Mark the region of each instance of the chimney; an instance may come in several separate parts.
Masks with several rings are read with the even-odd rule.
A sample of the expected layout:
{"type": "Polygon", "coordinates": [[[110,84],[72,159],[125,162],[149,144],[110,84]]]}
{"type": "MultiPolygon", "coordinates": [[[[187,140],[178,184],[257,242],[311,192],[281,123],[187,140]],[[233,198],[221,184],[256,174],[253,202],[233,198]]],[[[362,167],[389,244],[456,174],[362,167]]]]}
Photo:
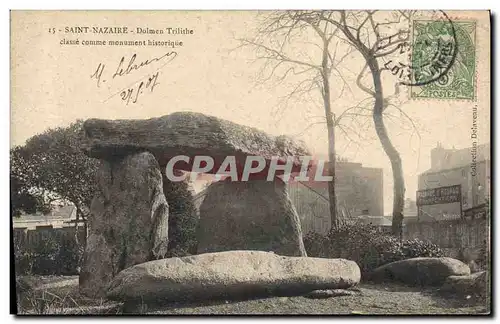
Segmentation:
{"type": "Polygon", "coordinates": [[[446,153],[446,151],[442,146],[440,142],[438,142],[436,148],[432,149],[431,152],[431,169],[441,169],[443,166],[446,153]]]}

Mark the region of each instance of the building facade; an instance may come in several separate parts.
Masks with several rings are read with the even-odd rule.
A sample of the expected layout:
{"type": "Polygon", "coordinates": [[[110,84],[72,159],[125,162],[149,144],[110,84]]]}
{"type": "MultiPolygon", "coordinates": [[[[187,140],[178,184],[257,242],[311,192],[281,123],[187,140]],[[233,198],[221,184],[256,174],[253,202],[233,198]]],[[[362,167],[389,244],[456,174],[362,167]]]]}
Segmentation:
{"type": "MultiPolygon", "coordinates": [[[[48,214],[33,214],[35,215],[24,214],[19,217],[13,217],[13,228],[16,230],[35,230],[38,228],[53,228],[74,227],[76,219],[76,207],[72,205],[55,206],[48,214]]],[[[79,221],[79,225],[83,225],[83,221],[79,221]]]]}
{"type": "Polygon", "coordinates": [[[422,214],[435,220],[444,220],[461,218],[463,211],[483,204],[487,204],[490,198],[490,145],[486,144],[474,146],[470,148],[460,149],[446,149],[439,143],[431,152],[431,168],[419,176],[418,189],[423,190],[456,185],[460,185],[461,189],[461,202],[454,203],[423,206],[420,207],[422,214]]]}
{"type": "MultiPolygon", "coordinates": [[[[335,183],[336,191],[338,216],[339,220],[354,219],[362,215],[383,216],[383,170],[380,168],[371,168],[363,167],[361,163],[343,162],[336,162],[336,179],[335,183]]],[[[303,232],[305,234],[312,231],[318,233],[325,234],[331,229],[331,221],[329,207],[328,182],[312,180],[316,170],[314,166],[308,171],[311,175],[309,181],[289,182],[288,187],[291,199],[301,220],[303,232]]],[[[326,175],[328,165],[326,162],[323,174],[326,175]]]]}

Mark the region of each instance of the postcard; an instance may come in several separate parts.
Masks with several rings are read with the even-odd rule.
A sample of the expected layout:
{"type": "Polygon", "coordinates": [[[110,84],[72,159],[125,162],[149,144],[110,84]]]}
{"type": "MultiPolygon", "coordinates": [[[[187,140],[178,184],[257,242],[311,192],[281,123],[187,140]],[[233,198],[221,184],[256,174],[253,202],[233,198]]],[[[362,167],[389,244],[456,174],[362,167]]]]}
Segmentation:
{"type": "Polygon", "coordinates": [[[490,217],[491,187],[491,48],[490,11],[410,10],[340,10],[200,11],[42,11],[14,10],[10,12],[11,133],[10,158],[11,243],[14,256],[12,313],[22,315],[241,315],[304,315],[491,314],[490,217]]]}

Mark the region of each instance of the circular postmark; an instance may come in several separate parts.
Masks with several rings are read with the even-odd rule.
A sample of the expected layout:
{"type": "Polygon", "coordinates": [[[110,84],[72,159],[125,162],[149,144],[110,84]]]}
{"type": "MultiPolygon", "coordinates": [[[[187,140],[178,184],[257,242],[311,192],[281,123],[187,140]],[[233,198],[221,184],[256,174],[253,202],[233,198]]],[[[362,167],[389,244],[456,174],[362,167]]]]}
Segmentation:
{"type": "MultiPolygon", "coordinates": [[[[400,30],[396,41],[390,39],[388,43],[392,42],[396,46],[391,53],[395,54],[384,59],[384,68],[388,70],[399,79],[399,84],[410,86],[423,86],[434,82],[440,85],[447,85],[453,78],[453,72],[452,67],[458,52],[457,40],[455,27],[452,21],[444,11],[439,11],[427,12],[416,12],[411,18],[412,26],[412,30],[400,30]]],[[[379,54],[382,58],[384,54],[379,54]]]]}

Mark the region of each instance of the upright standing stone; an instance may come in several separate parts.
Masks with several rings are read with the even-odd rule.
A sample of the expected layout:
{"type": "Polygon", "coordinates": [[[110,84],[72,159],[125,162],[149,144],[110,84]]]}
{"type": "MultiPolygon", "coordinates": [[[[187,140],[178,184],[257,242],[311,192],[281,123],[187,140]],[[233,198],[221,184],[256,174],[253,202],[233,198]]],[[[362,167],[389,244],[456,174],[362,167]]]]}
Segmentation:
{"type": "Polygon", "coordinates": [[[229,179],[213,183],[208,188],[204,200],[200,207],[200,218],[198,232],[198,253],[215,252],[233,250],[249,250],[272,251],[277,254],[288,256],[306,256],[306,252],[303,244],[300,220],[287,192],[285,184],[281,179],[276,178],[275,181],[255,180],[244,182],[233,182],[229,179]]]}
{"type": "Polygon", "coordinates": [[[133,154],[113,161],[103,161],[97,177],[98,189],[91,206],[91,214],[89,218],[89,235],[84,257],[84,263],[80,275],[79,282],[81,293],[91,297],[104,296],[107,286],[115,275],[122,270],[137,264],[164,257],[167,251],[168,241],[168,205],[163,193],[162,178],[158,163],[152,154],[146,152],[133,154]]]}

